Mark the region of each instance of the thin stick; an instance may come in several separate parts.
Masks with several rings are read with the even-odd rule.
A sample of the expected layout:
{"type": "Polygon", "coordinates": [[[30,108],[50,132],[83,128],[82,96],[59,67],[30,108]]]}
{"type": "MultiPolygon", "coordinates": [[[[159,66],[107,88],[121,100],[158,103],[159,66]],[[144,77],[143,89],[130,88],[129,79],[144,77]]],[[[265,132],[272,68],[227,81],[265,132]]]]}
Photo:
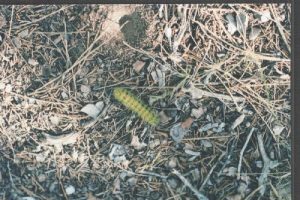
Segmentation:
{"type": "Polygon", "coordinates": [[[253,127],[247,137],[246,141],[240,153],[239,163],[238,166],[237,177],[238,181],[240,178],[240,173],[242,164],[242,160],[244,152],[247,146],[252,135],[254,131],[254,129],[253,127]]]}
{"type": "Polygon", "coordinates": [[[9,174],[9,177],[13,188],[15,188],[15,186],[12,178],[10,166],[9,162],[8,161],[7,166],[9,174]]]}
{"type": "Polygon", "coordinates": [[[191,184],[188,180],[175,169],[173,169],[173,173],[184,183],[184,185],[191,189],[197,197],[198,199],[199,200],[208,200],[208,199],[205,195],[200,192],[193,186],[191,184]]]}
{"type": "Polygon", "coordinates": [[[258,180],[258,181],[260,188],[260,193],[262,197],[265,192],[267,183],[268,174],[270,173],[270,169],[271,169],[277,166],[278,163],[270,160],[270,158],[268,157],[264,147],[263,140],[263,138],[261,134],[259,134],[257,135],[258,145],[263,161],[264,165],[262,171],[262,172],[258,180]]]}
{"type": "Polygon", "coordinates": [[[12,6],[11,17],[10,21],[10,25],[8,33],[8,37],[10,38],[12,26],[13,20],[14,10],[15,6],[13,4],[12,6]]]}
{"type": "Polygon", "coordinates": [[[239,102],[244,102],[246,98],[233,96],[228,95],[220,94],[215,93],[206,91],[195,87],[196,86],[191,86],[190,88],[186,89],[187,88],[182,88],[182,91],[185,92],[190,92],[192,96],[192,98],[202,98],[202,96],[211,97],[213,97],[221,100],[225,100],[239,102]]]}
{"type": "Polygon", "coordinates": [[[291,49],[290,45],[289,45],[284,33],[283,30],[284,29],[280,23],[276,18],[278,18],[278,16],[275,10],[274,9],[274,5],[270,4],[269,6],[271,11],[274,18],[274,21],[279,31],[280,35],[281,35],[284,42],[289,52],[290,53],[291,53],[291,49]]]}
{"type": "MultiPolygon", "coordinates": [[[[202,184],[200,188],[199,187],[199,191],[202,191],[204,187],[208,181],[211,175],[218,164],[219,162],[216,162],[209,172],[202,184]]],[[[225,154],[225,153],[224,151],[218,159],[218,161],[220,161],[223,157],[225,154]]]]}
{"type": "Polygon", "coordinates": [[[149,176],[153,176],[163,179],[167,179],[167,176],[164,176],[153,172],[143,171],[142,172],[138,172],[137,176],[138,175],[149,176]]]}

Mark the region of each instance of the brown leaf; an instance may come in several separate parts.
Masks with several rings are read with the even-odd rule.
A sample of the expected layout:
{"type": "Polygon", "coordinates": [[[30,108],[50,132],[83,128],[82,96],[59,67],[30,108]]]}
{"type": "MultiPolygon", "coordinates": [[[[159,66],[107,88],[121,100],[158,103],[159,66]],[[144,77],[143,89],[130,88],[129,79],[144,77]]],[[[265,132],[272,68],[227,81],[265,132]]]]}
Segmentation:
{"type": "Polygon", "coordinates": [[[183,122],[182,121],[181,127],[185,129],[186,129],[190,128],[194,120],[194,119],[190,117],[187,119],[183,122]]]}
{"type": "Polygon", "coordinates": [[[133,65],[134,70],[138,73],[142,70],[145,65],[145,62],[141,61],[136,61],[133,65]]]}

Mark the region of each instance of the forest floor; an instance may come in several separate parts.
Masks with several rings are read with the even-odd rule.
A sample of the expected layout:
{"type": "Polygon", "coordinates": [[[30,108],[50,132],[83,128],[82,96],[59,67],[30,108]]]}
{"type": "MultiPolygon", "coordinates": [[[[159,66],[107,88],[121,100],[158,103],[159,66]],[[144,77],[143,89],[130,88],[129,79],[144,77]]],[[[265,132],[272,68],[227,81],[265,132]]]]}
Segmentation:
{"type": "Polygon", "coordinates": [[[215,200],[266,199],[291,199],[291,4],[201,4],[195,5],[36,5],[0,6],[0,156],[0,199],[26,200],[41,199],[125,199],[152,200],[209,199],[215,200]],[[116,87],[130,90],[133,94],[131,103],[143,101],[142,108],[134,112],[128,109],[112,95],[116,87]],[[138,117],[144,108],[160,117],[156,127],[138,117]]]}

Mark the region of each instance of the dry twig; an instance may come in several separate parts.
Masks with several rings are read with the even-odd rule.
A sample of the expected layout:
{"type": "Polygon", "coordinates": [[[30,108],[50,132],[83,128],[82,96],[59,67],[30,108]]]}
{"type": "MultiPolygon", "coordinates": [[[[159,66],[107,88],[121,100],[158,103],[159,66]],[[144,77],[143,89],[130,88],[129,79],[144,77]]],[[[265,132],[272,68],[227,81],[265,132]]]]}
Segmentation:
{"type": "Polygon", "coordinates": [[[240,178],[240,174],[242,163],[243,155],[246,148],[255,129],[253,127],[250,131],[250,132],[247,137],[246,141],[240,153],[239,164],[238,163],[237,177],[238,181],[240,178]]]}
{"type": "Polygon", "coordinates": [[[268,177],[269,172],[270,174],[270,169],[271,169],[275,168],[278,164],[278,162],[276,161],[271,161],[266,152],[265,149],[263,142],[263,138],[261,134],[259,134],[257,135],[258,145],[263,161],[264,165],[262,171],[262,172],[258,180],[259,186],[260,187],[261,187],[259,191],[260,191],[261,196],[263,196],[265,192],[266,188],[267,181],[268,177]]]}
{"type": "Polygon", "coordinates": [[[199,200],[208,200],[208,199],[205,195],[200,192],[193,186],[191,184],[188,180],[175,169],[173,169],[173,173],[184,183],[184,185],[191,189],[197,197],[198,199],[199,200]]]}

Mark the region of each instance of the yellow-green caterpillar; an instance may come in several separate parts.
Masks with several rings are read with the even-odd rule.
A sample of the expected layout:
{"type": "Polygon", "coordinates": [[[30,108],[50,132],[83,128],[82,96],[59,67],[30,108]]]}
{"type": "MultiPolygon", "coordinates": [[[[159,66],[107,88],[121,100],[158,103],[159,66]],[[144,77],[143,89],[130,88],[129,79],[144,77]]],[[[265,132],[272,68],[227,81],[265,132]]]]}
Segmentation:
{"type": "Polygon", "coordinates": [[[119,88],[117,88],[114,89],[113,94],[115,98],[129,109],[138,114],[138,116],[142,118],[145,121],[154,126],[158,125],[159,121],[159,116],[149,107],[144,103],[136,96],[130,91],[126,89],[117,87],[119,88]]]}

